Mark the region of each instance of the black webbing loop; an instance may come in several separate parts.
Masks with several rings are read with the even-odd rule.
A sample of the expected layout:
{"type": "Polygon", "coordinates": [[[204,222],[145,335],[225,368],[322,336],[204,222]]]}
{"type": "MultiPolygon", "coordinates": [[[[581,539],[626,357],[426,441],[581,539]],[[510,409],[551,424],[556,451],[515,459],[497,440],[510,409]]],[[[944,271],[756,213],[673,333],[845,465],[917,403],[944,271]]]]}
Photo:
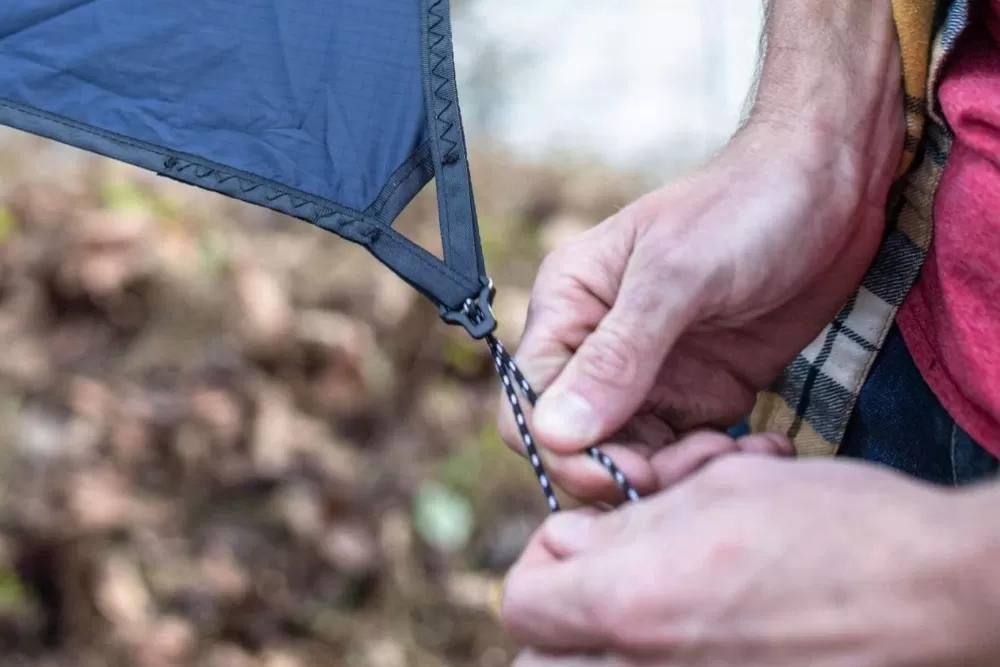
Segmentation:
{"type": "MultiPolygon", "coordinates": [[[[553,512],[559,511],[560,507],[550,480],[529,429],[518,395],[519,390],[533,407],[537,403],[538,397],[514,360],[494,334],[490,333],[485,336],[497,373],[500,378],[529,461],[532,466],[545,497],[549,508],[553,512]]],[[[628,501],[637,501],[641,498],[638,493],[610,458],[596,447],[592,447],[587,450],[588,455],[600,464],[607,470],[623,493],[628,501]]],[[[488,315],[481,311],[478,303],[470,299],[465,303],[465,312],[473,323],[488,315]]]]}
{"type": "MultiPolygon", "coordinates": [[[[450,324],[463,326],[473,338],[486,340],[518,426],[525,450],[552,511],[559,511],[559,505],[550,481],[528,428],[518,396],[519,390],[532,406],[537,402],[537,395],[494,334],[496,324],[491,305],[495,290],[486,275],[455,76],[449,0],[421,0],[423,80],[431,155],[436,182],[443,260],[426,261],[426,266],[402,265],[398,254],[374,253],[383,260],[395,259],[399,268],[407,268],[411,284],[422,286],[424,292],[436,301],[441,318],[450,324]],[[459,301],[454,300],[455,290],[443,291],[451,282],[465,283],[462,287],[468,290],[459,301]]],[[[608,470],[629,501],[639,500],[638,494],[608,456],[594,446],[587,451],[590,456],[608,470]]]]}

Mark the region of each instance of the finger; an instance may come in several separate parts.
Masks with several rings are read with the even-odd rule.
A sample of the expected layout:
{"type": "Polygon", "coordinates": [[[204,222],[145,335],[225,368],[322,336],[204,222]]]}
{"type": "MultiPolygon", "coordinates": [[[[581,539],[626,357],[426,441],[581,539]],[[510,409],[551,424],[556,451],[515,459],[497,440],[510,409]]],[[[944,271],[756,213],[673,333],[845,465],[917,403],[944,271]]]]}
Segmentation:
{"type": "MultiPolygon", "coordinates": [[[[541,651],[590,653],[608,651],[630,654],[637,653],[658,644],[659,624],[669,599],[659,593],[652,595],[648,580],[642,575],[650,575],[659,551],[657,540],[648,535],[637,543],[619,545],[549,564],[529,566],[515,565],[506,578],[501,612],[505,627],[517,642],[541,651]]],[[[670,582],[657,581],[656,585],[671,586],[670,582]]]]}
{"type": "Polygon", "coordinates": [[[695,475],[712,462],[726,457],[759,459],[757,452],[741,450],[736,441],[723,434],[705,431],[693,434],[654,456],[651,462],[661,485],[660,491],[612,511],[596,515],[565,512],[549,517],[540,529],[545,547],[559,558],[567,558],[618,544],[626,545],[646,537],[668,515],[687,517],[704,505],[703,495],[692,491],[691,485],[682,483],[695,475]]]}
{"type": "MultiPolygon", "coordinates": [[[[516,362],[527,380],[536,392],[541,392],[561,370],[571,357],[571,351],[555,338],[556,332],[540,331],[536,329],[527,329],[524,338],[516,356],[516,362]]],[[[524,451],[519,430],[506,394],[501,391],[498,400],[498,429],[502,439],[508,446],[523,455],[524,451]]],[[[529,418],[532,411],[526,400],[522,402],[522,409],[529,418]]]]}
{"type": "Polygon", "coordinates": [[[516,563],[505,580],[501,611],[505,627],[515,640],[523,645],[547,651],[589,652],[607,649],[605,621],[594,613],[593,599],[604,597],[611,591],[603,584],[608,574],[584,559],[573,559],[560,562],[541,564],[516,563]]]}
{"type": "MultiPolygon", "coordinates": [[[[539,270],[533,289],[525,328],[516,352],[515,359],[522,372],[537,393],[541,394],[558,375],[572,356],[573,352],[600,321],[608,309],[601,295],[613,296],[617,283],[611,284],[613,275],[621,270],[614,265],[625,261],[601,256],[607,245],[583,238],[568,249],[561,249],[549,255],[539,270]]],[[[503,440],[512,448],[519,449],[520,436],[509,407],[504,404],[500,409],[498,426],[503,440]]]]}
{"type": "Polygon", "coordinates": [[[657,451],[677,441],[677,432],[660,415],[652,413],[636,414],[627,424],[628,433],[631,437],[649,448],[650,452],[657,451]]]}
{"type": "Polygon", "coordinates": [[[529,539],[516,562],[524,566],[528,566],[541,565],[554,562],[559,560],[560,556],[549,548],[542,530],[536,530],[529,539]]]}
{"type": "Polygon", "coordinates": [[[543,393],[563,369],[575,350],[579,347],[607,313],[618,291],[622,274],[626,268],[631,245],[622,242],[621,235],[605,223],[586,232],[573,242],[562,246],[546,258],[539,270],[533,287],[525,328],[515,356],[520,367],[539,394],[543,393]]]}
{"type": "Polygon", "coordinates": [[[557,561],[578,556],[589,548],[607,546],[618,535],[620,521],[609,513],[597,513],[578,510],[561,512],[547,518],[538,531],[537,536],[539,545],[552,555],[552,560],[557,561]]]}
{"type": "Polygon", "coordinates": [[[691,323],[698,301],[687,294],[688,288],[681,279],[671,280],[672,267],[666,265],[662,257],[647,250],[636,249],[625,272],[619,292],[613,306],[594,331],[584,341],[546,392],[541,395],[533,420],[538,438],[554,451],[562,453],[577,451],[605,439],[636,413],[649,393],[667,353],[681,333],[691,323]]]}
{"type": "Polygon", "coordinates": [[[651,459],[651,466],[655,472],[660,489],[667,488],[691,476],[713,460],[719,457],[741,451],[738,442],[724,433],[708,431],[702,431],[690,434],[673,444],[656,453],[651,459]]]}
{"type": "Polygon", "coordinates": [[[533,649],[528,649],[519,654],[512,667],[633,667],[637,664],[615,655],[568,653],[559,654],[539,652],[533,649]]]}
{"type": "Polygon", "coordinates": [[[626,546],[649,536],[668,513],[674,514],[689,506],[683,495],[660,494],[610,511],[598,513],[577,511],[565,511],[549,516],[539,529],[541,545],[558,560],[579,557],[589,552],[594,552],[619,546],[626,546]]]}
{"type": "Polygon", "coordinates": [[[736,444],[740,451],[747,453],[781,456],[793,456],[797,453],[793,444],[785,437],[779,434],[771,433],[762,433],[743,436],[737,440],[736,444]]]}
{"type": "Polygon", "coordinates": [[[738,453],[780,456],[790,456],[794,454],[794,448],[788,440],[778,435],[768,434],[756,434],[745,436],[735,440],[726,434],[712,431],[702,431],[690,434],[674,444],[669,446],[658,452],[652,457],[650,463],[657,476],[660,489],[668,488],[692,476],[714,460],[720,457],[738,453]]]}
{"type": "MultiPolygon", "coordinates": [[[[625,500],[624,494],[608,470],[586,453],[575,453],[567,455],[558,455],[548,450],[535,438],[534,443],[546,472],[552,482],[573,497],[583,502],[601,502],[617,505],[625,500]]],[[[656,473],[649,461],[650,447],[643,442],[614,443],[601,445],[601,451],[610,457],[614,463],[640,495],[650,494],[659,488],[656,473]]],[[[515,435],[508,435],[504,439],[509,448],[525,458],[527,453],[519,431],[513,426],[515,435]]],[[[530,424],[533,415],[530,407],[524,407],[523,414],[530,424]]]]}
{"type": "MultiPolygon", "coordinates": [[[[606,468],[586,454],[576,454],[568,456],[560,456],[544,451],[542,458],[551,479],[570,495],[585,502],[601,502],[617,505],[626,500],[620,488],[606,468]]],[[[601,451],[611,459],[641,496],[657,491],[659,486],[656,472],[649,460],[645,447],[625,444],[609,444],[601,446],[601,451]]]]}
{"type": "MultiPolygon", "coordinates": [[[[558,561],[565,557],[561,550],[553,549],[551,542],[547,538],[544,525],[534,532],[528,542],[517,561],[518,565],[523,567],[551,563],[558,561]]],[[[604,513],[594,508],[584,507],[560,514],[571,514],[586,517],[597,517],[604,513]]]]}

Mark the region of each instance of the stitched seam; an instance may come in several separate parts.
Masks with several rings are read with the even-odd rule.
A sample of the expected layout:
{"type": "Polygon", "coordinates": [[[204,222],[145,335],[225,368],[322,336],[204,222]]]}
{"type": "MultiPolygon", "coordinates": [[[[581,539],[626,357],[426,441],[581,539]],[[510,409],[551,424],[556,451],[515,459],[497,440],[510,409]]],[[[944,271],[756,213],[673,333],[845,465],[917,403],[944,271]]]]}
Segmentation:
{"type": "Polygon", "coordinates": [[[438,138],[448,146],[441,156],[442,164],[449,164],[458,160],[458,141],[449,136],[454,130],[455,124],[444,118],[455,102],[445,94],[450,87],[451,82],[449,77],[440,70],[448,62],[447,43],[447,35],[445,29],[445,15],[439,9],[444,0],[433,0],[428,7],[429,23],[428,21],[429,55],[436,60],[430,64],[430,73],[434,79],[431,85],[433,94],[439,102],[435,111],[436,120],[442,129],[438,133],[438,138]]]}
{"type": "Polygon", "coordinates": [[[957,424],[953,421],[951,426],[950,447],[950,457],[952,472],[953,485],[958,487],[959,483],[956,454],[956,446],[957,424]]]}
{"type": "Polygon", "coordinates": [[[430,158],[429,140],[422,143],[391,177],[389,181],[372,204],[363,212],[367,215],[374,217],[381,216],[386,203],[391,200],[402,183],[406,182],[414,172],[423,167],[430,158]]]}
{"type": "Polygon", "coordinates": [[[364,218],[363,214],[349,207],[339,204],[333,206],[303,192],[281,186],[264,177],[164,149],[155,145],[133,139],[127,136],[82,123],[73,122],[56,114],[42,113],[37,110],[0,98],[0,106],[52,122],[74,131],[80,131],[138,149],[148,151],[164,157],[164,168],[180,171],[192,166],[201,167],[205,172],[195,172],[200,179],[214,173],[220,184],[233,179],[250,182],[249,188],[240,183],[241,190],[246,193],[250,192],[259,187],[278,193],[265,195],[269,202],[275,201],[283,195],[288,196],[294,208],[298,209],[308,203],[318,207],[320,211],[316,217],[325,217],[333,213],[364,218]]]}
{"type": "MultiPolygon", "coordinates": [[[[247,193],[258,187],[263,187],[271,192],[264,195],[268,202],[273,202],[286,195],[296,210],[310,204],[317,207],[308,217],[317,223],[322,218],[335,217],[348,218],[340,223],[347,224],[353,222],[364,222],[372,225],[380,232],[394,232],[389,227],[378,220],[346,208],[342,211],[320,205],[301,196],[297,197],[290,192],[270,185],[264,186],[255,185],[245,190],[241,181],[241,189],[247,193]]],[[[219,185],[233,179],[242,180],[238,177],[227,173],[223,169],[206,166],[198,162],[189,161],[185,164],[177,164],[184,161],[172,156],[165,161],[164,167],[180,173],[192,167],[202,167],[201,171],[194,169],[195,176],[201,179],[214,175],[219,185]],[[172,165],[167,165],[171,160],[175,160],[172,165]]],[[[444,271],[444,267],[436,265],[426,257],[403,244],[403,247],[414,257],[430,268],[441,271],[453,279],[463,282],[465,281],[450,271],[444,271]]]]}
{"type": "Polygon", "coordinates": [[[297,211],[309,204],[315,209],[301,215],[318,226],[321,219],[333,218],[338,228],[353,223],[366,223],[375,227],[364,235],[372,241],[379,233],[388,233],[398,240],[402,248],[424,265],[446,276],[459,284],[467,284],[468,280],[460,276],[445,265],[435,263],[412,247],[390,227],[373,218],[362,214],[348,207],[338,204],[334,207],[320,202],[313,196],[288,188],[284,188],[262,177],[169,151],[155,145],[135,140],[126,136],[81,123],[73,122],[56,114],[46,113],[0,98],[0,106],[57,124],[72,131],[82,132],[164,157],[164,173],[180,173],[194,167],[195,178],[206,179],[213,175],[219,185],[235,179],[244,194],[259,188],[265,189],[265,199],[270,203],[274,203],[283,196],[287,196],[293,208],[297,211]]]}

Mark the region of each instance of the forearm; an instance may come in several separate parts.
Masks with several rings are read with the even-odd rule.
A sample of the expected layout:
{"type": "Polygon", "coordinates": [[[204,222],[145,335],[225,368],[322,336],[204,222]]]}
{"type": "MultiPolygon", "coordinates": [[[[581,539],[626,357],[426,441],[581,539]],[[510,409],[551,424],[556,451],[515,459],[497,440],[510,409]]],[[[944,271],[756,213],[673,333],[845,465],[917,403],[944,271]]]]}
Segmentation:
{"type": "Polygon", "coordinates": [[[807,132],[821,135],[825,140],[864,146],[873,126],[889,111],[888,105],[897,105],[901,123],[900,65],[892,12],[891,0],[768,0],[763,53],[763,64],[750,116],[751,123],[775,123],[798,127],[807,132]]]}

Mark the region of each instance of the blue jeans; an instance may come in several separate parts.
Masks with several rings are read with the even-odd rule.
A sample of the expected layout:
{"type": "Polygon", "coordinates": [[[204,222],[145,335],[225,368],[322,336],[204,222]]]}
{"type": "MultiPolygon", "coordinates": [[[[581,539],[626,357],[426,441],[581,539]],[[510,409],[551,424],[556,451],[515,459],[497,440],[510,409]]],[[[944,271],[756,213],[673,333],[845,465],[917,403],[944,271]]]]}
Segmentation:
{"type": "MultiPolygon", "coordinates": [[[[937,399],[916,368],[898,328],[893,326],[861,392],[838,455],[887,466],[917,478],[933,483],[955,486],[978,482],[997,476],[1000,462],[959,427],[937,399]]],[[[742,424],[733,431],[739,433],[746,428],[742,424]]]]}

